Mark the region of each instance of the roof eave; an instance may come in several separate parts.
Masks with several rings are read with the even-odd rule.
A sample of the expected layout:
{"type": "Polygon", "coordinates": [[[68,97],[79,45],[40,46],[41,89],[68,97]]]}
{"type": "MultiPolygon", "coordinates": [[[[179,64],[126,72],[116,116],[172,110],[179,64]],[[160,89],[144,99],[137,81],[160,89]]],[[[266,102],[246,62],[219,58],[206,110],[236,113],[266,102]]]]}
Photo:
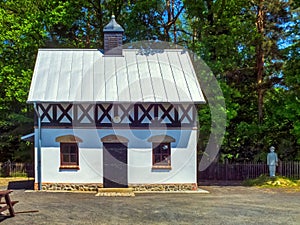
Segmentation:
{"type": "Polygon", "coordinates": [[[138,103],[149,104],[170,104],[168,103],[177,104],[196,104],[194,105],[202,104],[206,104],[206,101],[179,101],[181,102],[175,101],[162,101],[158,102],[150,101],[138,101],[134,102],[130,101],[43,101],[39,100],[37,101],[32,100],[25,102],[28,104],[35,104],[33,103],[40,104],[57,104],[66,103],[71,104],[69,103],[78,104],[112,104],[116,103],[121,104],[130,104],[134,103],[134,104],[138,103]]]}

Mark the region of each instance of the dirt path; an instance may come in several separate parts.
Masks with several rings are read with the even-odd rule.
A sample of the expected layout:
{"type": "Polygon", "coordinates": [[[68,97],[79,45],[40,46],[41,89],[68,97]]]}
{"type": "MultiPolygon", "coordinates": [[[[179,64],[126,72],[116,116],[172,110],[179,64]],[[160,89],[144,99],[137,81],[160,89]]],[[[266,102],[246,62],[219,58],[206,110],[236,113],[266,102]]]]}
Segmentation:
{"type": "Polygon", "coordinates": [[[136,197],[97,197],[93,194],[73,193],[29,192],[22,190],[15,190],[12,194],[11,199],[21,201],[15,207],[15,212],[20,212],[30,210],[40,210],[36,213],[21,213],[16,215],[16,217],[4,219],[1,224],[32,224],[55,224],[144,224],[203,224],[207,225],[222,224],[262,224],[266,225],[271,224],[296,225],[300,225],[300,192],[290,192],[286,190],[270,189],[263,189],[250,187],[232,186],[204,186],[203,189],[210,191],[210,194],[137,194],[136,197]]]}

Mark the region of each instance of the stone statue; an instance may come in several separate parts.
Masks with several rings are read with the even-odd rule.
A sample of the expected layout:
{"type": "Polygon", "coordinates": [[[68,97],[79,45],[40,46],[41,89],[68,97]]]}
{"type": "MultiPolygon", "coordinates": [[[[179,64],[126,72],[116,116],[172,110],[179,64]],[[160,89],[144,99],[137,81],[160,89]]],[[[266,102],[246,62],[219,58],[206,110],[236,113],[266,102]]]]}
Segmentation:
{"type": "Polygon", "coordinates": [[[271,177],[275,177],[276,167],[277,165],[278,167],[278,158],[277,153],[273,152],[275,151],[275,147],[271,146],[270,149],[270,151],[267,156],[267,164],[269,167],[270,178],[271,177]]]}

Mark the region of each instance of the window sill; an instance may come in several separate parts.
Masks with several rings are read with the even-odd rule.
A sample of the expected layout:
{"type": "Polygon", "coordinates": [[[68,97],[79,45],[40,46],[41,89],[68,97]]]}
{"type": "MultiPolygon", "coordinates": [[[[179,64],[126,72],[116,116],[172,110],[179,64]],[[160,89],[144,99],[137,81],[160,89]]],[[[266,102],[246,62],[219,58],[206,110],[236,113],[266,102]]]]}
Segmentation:
{"type": "Polygon", "coordinates": [[[58,168],[60,169],[69,170],[79,170],[80,169],[78,165],[62,165],[58,168]]]}
{"type": "Polygon", "coordinates": [[[173,168],[170,166],[165,166],[159,165],[161,166],[157,165],[153,165],[152,168],[152,169],[157,170],[170,170],[173,168]]]}

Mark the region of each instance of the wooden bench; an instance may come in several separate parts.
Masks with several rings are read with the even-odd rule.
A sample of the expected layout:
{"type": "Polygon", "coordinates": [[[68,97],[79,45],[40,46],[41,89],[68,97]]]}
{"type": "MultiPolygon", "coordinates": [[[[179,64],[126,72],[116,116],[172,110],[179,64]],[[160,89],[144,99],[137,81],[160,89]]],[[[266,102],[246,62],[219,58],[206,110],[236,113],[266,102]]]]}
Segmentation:
{"type": "Polygon", "coordinates": [[[15,213],[13,207],[17,202],[18,204],[18,201],[11,201],[9,194],[13,191],[11,190],[1,190],[0,192],[0,213],[6,210],[9,210],[10,216],[13,217],[15,216],[15,213]],[[4,200],[6,201],[1,201],[2,198],[6,199],[4,200]],[[3,208],[1,205],[4,205],[3,208]]]}

